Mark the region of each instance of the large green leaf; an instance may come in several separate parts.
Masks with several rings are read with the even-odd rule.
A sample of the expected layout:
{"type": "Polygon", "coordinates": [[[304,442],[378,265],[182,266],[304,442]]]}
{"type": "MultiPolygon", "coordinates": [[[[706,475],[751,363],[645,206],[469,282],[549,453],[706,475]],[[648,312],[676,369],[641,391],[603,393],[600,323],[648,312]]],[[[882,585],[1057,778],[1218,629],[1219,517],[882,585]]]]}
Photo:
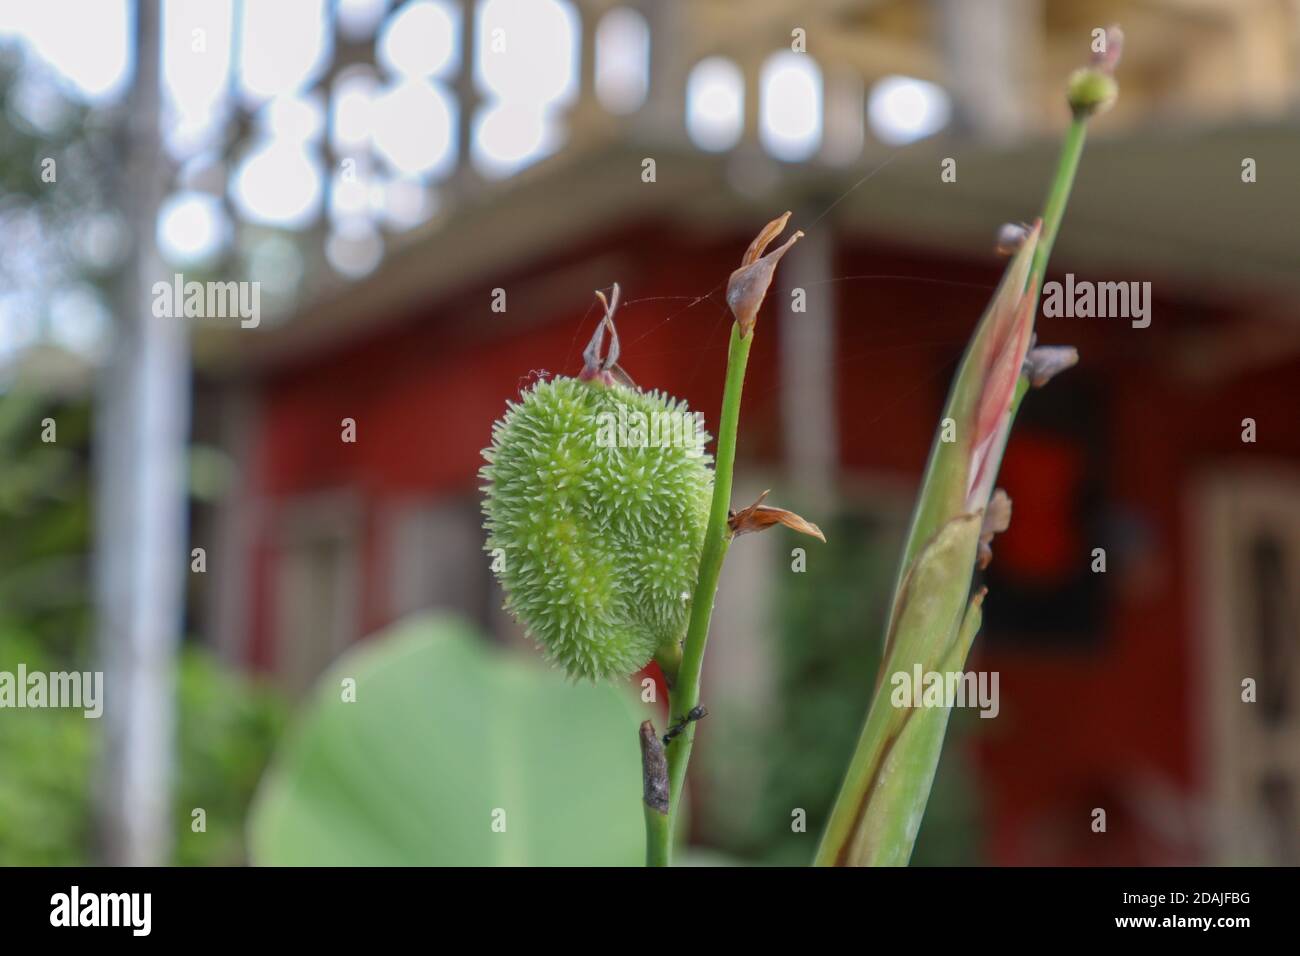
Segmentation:
{"type": "Polygon", "coordinates": [[[636,705],[613,687],[567,683],[558,672],[492,648],[462,624],[445,616],[414,619],[345,655],[322,680],[297,727],[263,782],[250,823],[253,862],[270,865],[639,865],[644,853],[636,705]],[[344,702],[341,682],[350,677],[356,680],[356,701],[344,702]]]}

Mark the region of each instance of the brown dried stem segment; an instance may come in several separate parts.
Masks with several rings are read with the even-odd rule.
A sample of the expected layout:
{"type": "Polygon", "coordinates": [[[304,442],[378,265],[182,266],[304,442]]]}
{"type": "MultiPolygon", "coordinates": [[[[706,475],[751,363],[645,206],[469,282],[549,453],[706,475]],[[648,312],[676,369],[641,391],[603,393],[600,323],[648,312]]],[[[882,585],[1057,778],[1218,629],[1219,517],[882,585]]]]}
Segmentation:
{"type": "Polygon", "coordinates": [[[643,773],[643,799],[647,838],[647,866],[668,866],[669,828],[669,792],[668,771],[663,746],[651,720],[642,721],[639,733],[643,773]]]}

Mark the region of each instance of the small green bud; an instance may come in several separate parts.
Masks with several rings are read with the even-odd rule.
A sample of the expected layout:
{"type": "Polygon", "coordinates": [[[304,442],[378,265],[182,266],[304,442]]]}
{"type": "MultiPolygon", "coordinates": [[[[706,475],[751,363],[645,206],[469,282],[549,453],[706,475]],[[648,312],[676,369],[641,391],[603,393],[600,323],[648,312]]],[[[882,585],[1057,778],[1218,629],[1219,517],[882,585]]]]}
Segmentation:
{"type": "Polygon", "coordinates": [[[657,392],[644,392],[624,384],[560,377],[531,386],[494,426],[492,446],[483,453],[489,463],[480,473],[484,479],[487,550],[501,548],[505,558],[498,573],[509,608],[553,661],[574,677],[623,679],[645,665],[660,648],[674,646],[684,636],[705,533],[712,488],[711,458],[704,453],[708,436],[684,403],[657,392]]]}
{"type": "Polygon", "coordinates": [[[1094,42],[1091,61],[1088,66],[1075,71],[1069,79],[1067,96],[1070,107],[1076,117],[1087,117],[1111,109],[1117,97],[1119,88],[1114,75],[1121,58],[1124,44],[1124,33],[1116,23],[1102,31],[1099,27],[1094,33],[1094,42]]]}
{"type": "Polygon", "coordinates": [[[1089,66],[1077,70],[1070,76],[1068,86],[1068,102],[1075,115],[1091,115],[1108,110],[1113,106],[1118,94],[1118,84],[1112,75],[1095,66],[1089,66]]]}

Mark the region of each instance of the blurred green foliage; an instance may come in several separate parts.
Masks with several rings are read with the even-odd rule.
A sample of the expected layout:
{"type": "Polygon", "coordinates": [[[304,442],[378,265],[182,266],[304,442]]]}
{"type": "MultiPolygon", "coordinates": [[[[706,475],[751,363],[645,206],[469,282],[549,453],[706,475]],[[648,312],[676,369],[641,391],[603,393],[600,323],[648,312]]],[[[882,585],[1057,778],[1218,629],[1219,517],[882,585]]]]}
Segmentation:
{"type": "MultiPolygon", "coordinates": [[[[69,865],[90,863],[92,824],[89,799],[93,767],[94,721],[85,719],[81,711],[60,709],[30,710],[7,709],[0,712],[0,865],[69,865]]],[[[0,630],[0,670],[13,672],[21,661],[31,670],[50,670],[52,662],[38,641],[10,629],[0,630]]]]}
{"type": "MultiPolygon", "coordinates": [[[[12,391],[0,396],[0,633],[0,670],[15,672],[20,662],[30,671],[93,670],[93,622],[89,589],[90,496],[89,413],[87,402],[12,391]],[[48,419],[56,423],[55,442],[42,441],[48,419]]],[[[203,650],[186,647],[177,670],[179,724],[175,803],[175,862],[182,864],[226,864],[244,861],[243,823],[253,791],[286,719],[287,705],[277,694],[229,671],[203,650]],[[206,811],[206,832],[191,830],[191,811],[198,806],[206,811]]],[[[67,865],[94,862],[93,782],[101,721],[85,718],[80,710],[6,710],[0,711],[0,865],[67,865]]]]}
{"type": "MultiPolygon", "coordinates": [[[[174,797],[175,843],[173,862],[183,865],[239,864],[245,862],[243,828],[246,809],[287,714],[284,702],[276,695],[230,673],[203,651],[187,648],[178,668],[180,726],[177,789],[174,797]],[[205,832],[192,832],[191,811],[198,806],[206,810],[205,832]]],[[[83,865],[94,862],[93,779],[100,721],[85,718],[79,710],[44,709],[0,711],[0,865],[83,865]]],[[[44,656],[37,643],[10,633],[0,636],[0,670],[14,671],[20,661],[30,670],[64,670],[67,665],[44,656]]]]}
{"type": "Polygon", "coordinates": [[[84,650],[90,627],[87,587],[87,560],[90,529],[89,494],[89,411],[86,402],[49,399],[25,392],[10,392],[0,397],[0,542],[0,633],[22,634],[36,641],[47,655],[69,659],[84,650]],[[44,442],[41,437],[52,421],[56,442],[44,442]]]}
{"type": "MultiPolygon", "coordinates": [[[[29,380],[42,383],[40,392],[17,387],[14,367],[0,363],[0,670],[58,671],[94,669],[94,625],[90,586],[92,409],[86,397],[75,393],[88,385],[88,376],[49,386],[40,367],[27,366],[29,380]]],[[[111,258],[94,264],[82,244],[91,218],[105,211],[116,156],[112,122],[69,101],[10,49],[0,50],[0,218],[39,224],[40,242],[0,258],[0,283],[7,291],[38,289],[42,299],[65,283],[103,285],[112,279],[111,258]],[[47,158],[57,159],[57,188],[41,176],[47,158]]],[[[285,705],[273,694],[228,671],[200,650],[185,649],[178,664],[178,731],[175,863],[231,863],[243,860],[243,819],[254,788],[285,719],[285,705]],[[192,833],[190,811],[197,806],[206,810],[206,833],[192,833]]],[[[85,718],[79,710],[0,710],[0,864],[72,864],[94,862],[93,787],[101,722],[85,718]]],[[[212,497],[219,465],[211,452],[196,452],[191,487],[199,501],[212,497]]],[[[3,363],[28,361],[28,355],[2,355],[3,363]]]]}
{"type": "Polygon", "coordinates": [[[229,865],[246,863],[245,821],[256,787],[288,720],[289,704],[280,694],[226,668],[206,652],[186,648],[179,666],[179,773],[174,801],[178,832],[173,862],[183,865],[229,865]],[[193,832],[192,811],[200,806],[206,813],[206,832],[193,832]]]}

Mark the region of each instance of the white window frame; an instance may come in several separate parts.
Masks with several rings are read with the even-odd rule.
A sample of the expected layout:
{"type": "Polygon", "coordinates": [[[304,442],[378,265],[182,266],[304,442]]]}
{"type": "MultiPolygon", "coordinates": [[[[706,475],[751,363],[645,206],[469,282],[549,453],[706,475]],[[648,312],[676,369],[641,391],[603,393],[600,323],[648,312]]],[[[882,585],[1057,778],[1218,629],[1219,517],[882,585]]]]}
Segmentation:
{"type": "MultiPolygon", "coordinates": [[[[1189,526],[1196,569],[1192,611],[1199,630],[1200,664],[1192,720],[1200,725],[1199,744],[1204,790],[1209,802],[1210,862],[1220,864],[1282,863],[1286,850],[1271,836],[1257,809],[1257,786],[1264,773],[1283,773],[1300,801],[1300,703],[1294,700],[1284,726],[1273,731],[1256,722],[1251,703],[1242,702],[1242,679],[1252,677],[1259,685],[1280,675],[1261,673],[1248,631],[1252,624],[1244,573],[1244,547],[1259,527],[1278,531],[1285,549],[1292,604],[1300,603],[1300,473],[1292,469],[1255,467],[1222,468],[1200,483],[1193,497],[1189,526]]],[[[1284,662],[1292,688],[1300,688],[1300,646],[1284,662]]]]}

